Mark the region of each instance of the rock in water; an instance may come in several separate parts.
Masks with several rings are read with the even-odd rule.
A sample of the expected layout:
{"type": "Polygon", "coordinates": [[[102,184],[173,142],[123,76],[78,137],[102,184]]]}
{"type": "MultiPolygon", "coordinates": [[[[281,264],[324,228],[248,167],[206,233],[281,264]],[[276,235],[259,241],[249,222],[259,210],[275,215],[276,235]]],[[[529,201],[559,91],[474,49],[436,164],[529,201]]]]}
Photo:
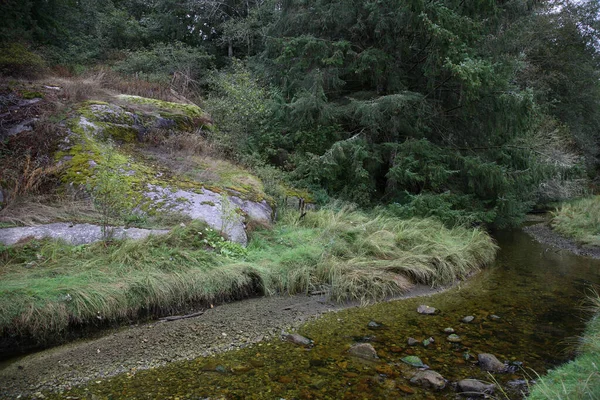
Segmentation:
{"type": "Polygon", "coordinates": [[[418,385],[425,388],[431,388],[437,390],[441,390],[445,388],[446,382],[442,375],[434,371],[430,370],[417,372],[410,380],[411,383],[418,385]]]}
{"type": "Polygon", "coordinates": [[[296,333],[292,334],[283,335],[283,339],[287,341],[298,345],[305,346],[311,346],[313,345],[313,341],[299,334],[296,333]]]}
{"type": "Polygon", "coordinates": [[[453,328],[449,327],[448,327],[444,329],[444,332],[450,334],[455,333],[455,330],[453,328]]]}
{"type": "Polygon", "coordinates": [[[358,343],[360,344],[355,344],[347,351],[352,355],[363,359],[370,360],[374,360],[379,358],[377,355],[376,351],[372,345],[368,343],[358,343]]]}
{"type": "Polygon", "coordinates": [[[502,372],[506,371],[506,365],[498,360],[494,355],[487,353],[483,353],[478,355],[478,359],[480,367],[483,371],[498,372],[502,372]]]}
{"type": "Polygon", "coordinates": [[[407,341],[407,344],[410,346],[414,346],[418,344],[419,343],[420,343],[419,341],[411,337],[409,337],[407,341]]]}
{"type": "Polygon", "coordinates": [[[457,388],[460,393],[465,396],[477,396],[490,395],[494,393],[495,385],[493,384],[487,384],[484,382],[474,379],[465,379],[458,382],[457,388]]]}
{"type": "Polygon", "coordinates": [[[452,334],[447,337],[448,342],[457,343],[461,342],[462,339],[458,335],[454,334],[452,334]]]}
{"type": "Polygon", "coordinates": [[[419,357],[413,356],[407,356],[403,358],[402,357],[401,361],[411,366],[420,368],[425,367],[425,365],[419,357]]]}
{"type": "Polygon", "coordinates": [[[436,313],[436,309],[427,305],[420,305],[417,309],[417,311],[419,314],[432,315],[436,313]]]}
{"type": "Polygon", "coordinates": [[[383,327],[383,325],[375,321],[370,321],[367,326],[370,329],[375,330],[382,329],[383,327]]]}
{"type": "Polygon", "coordinates": [[[464,323],[469,323],[473,321],[474,320],[474,316],[468,316],[464,317],[461,321],[464,323]]]}

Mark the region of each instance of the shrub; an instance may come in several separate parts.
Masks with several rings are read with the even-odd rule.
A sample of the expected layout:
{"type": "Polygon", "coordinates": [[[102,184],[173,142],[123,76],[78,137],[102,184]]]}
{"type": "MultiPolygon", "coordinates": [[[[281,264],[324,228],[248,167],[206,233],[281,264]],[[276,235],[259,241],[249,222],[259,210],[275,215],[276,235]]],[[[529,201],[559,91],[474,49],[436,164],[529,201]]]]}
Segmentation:
{"type": "Polygon", "coordinates": [[[32,52],[22,43],[5,43],[0,45],[0,75],[17,77],[34,78],[42,74],[45,70],[45,63],[40,56],[32,52]]]}
{"type": "Polygon", "coordinates": [[[212,62],[213,56],[207,54],[204,49],[192,47],[178,42],[168,44],[158,43],[147,49],[127,52],[124,60],[117,62],[114,68],[117,72],[135,76],[151,82],[168,83],[174,83],[176,87],[185,93],[198,83],[208,69],[212,62]]]}

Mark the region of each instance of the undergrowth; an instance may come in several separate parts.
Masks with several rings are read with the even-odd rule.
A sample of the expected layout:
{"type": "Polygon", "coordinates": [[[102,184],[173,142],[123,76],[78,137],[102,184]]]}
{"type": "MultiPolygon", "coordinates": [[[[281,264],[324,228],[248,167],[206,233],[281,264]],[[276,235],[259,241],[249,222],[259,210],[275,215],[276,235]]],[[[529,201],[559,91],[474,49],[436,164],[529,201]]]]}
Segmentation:
{"type": "Polygon", "coordinates": [[[193,222],[175,229],[165,236],[150,237],[142,241],[119,241],[79,246],[72,246],[56,241],[32,241],[12,247],[0,247],[0,329],[4,334],[33,337],[39,340],[56,338],[73,324],[87,324],[99,321],[117,321],[144,315],[164,314],[194,302],[213,302],[242,297],[254,292],[268,294],[306,292],[315,289],[327,289],[334,300],[356,299],[366,302],[405,292],[416,282],[435,286],[449,283],[474,271],[494,258],[496,247],[486,232],[459,227],[450,229],[433,219],[415,219],[405,220],[357,211],[346,207],[339,209],[328,208],[306,214],[303,218],[291,211],[284,213],[275,228],[255,231],[246,250],[219,239],[201,223],[193,222]]]}
{"type": "Polygon", "coordinates": [[[600,195],[594,197],[586,198],[563,204],[554,214],[552,225],[556,231],[577,241],[586,245],[591,245],[600,246],[600,195]]]}
{"type": "Polygon", "coordinates": [[[594,400],[600,398],[600,374],[598,369],[600,365],[600,313],[600,297],[595,290],[589,298],[591,305],[590,309],[596,313],[595,317],[588,323],[586,331],[580,341],[579,354],[576,359],[548,372],[546,376],[540,377],[532,389],[529,398],[531,400],[546,399],[565,400],[594,400]]]}

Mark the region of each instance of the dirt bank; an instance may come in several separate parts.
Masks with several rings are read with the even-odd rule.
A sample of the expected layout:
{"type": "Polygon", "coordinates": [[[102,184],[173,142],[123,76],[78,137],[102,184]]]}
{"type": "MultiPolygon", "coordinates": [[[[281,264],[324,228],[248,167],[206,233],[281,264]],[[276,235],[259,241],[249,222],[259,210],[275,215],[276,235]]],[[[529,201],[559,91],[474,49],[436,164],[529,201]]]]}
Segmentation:
{"type": "Polygon", "coordinates": [[[590,257],[596,259],[600,259],[600,248],[593,246],[583,246],[580,244],[557,233],[550,228],[547,223],[542,223],[540,224],[532,225],[524,228],[525,233],[526,232],[539,242],[559,249],[566,250],[578,255],[590,257]]]}
{"type": "MultiPolygon", "coordinates": [[[[338,304],[330,302],[323,296],[276,296],[250,299],[227,304],[208,309],[200,316],[172,321],[136,325],[110,332],[100,338],[72,343],[33,354],[5,363],[0,371],[0,398],[14,398],[20,395],[30,395],[43,390],[57,390],[122,373],[157,367],[171,362],[199,357],[244,347],[261,341],[280,336],[282,330],[293,330],[305,322],[326,312],[360,306],[356,303],[338,304]]],[[[434,294],[442,290],[418,285],[402,298],[434,294]]]]}

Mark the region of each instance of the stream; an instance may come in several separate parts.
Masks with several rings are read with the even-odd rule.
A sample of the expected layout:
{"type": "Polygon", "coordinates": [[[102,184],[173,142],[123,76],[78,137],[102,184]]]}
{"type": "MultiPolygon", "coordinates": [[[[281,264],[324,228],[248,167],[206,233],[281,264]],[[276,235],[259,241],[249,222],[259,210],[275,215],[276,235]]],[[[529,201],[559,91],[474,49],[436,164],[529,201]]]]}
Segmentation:
{"type": "Polygon", "coordinates": [[[585,294],[591,285],[600,283],[600,261],[575,255],[539,244],[521,230],[497,231],[495,237],[501,248],[496,263],[468,281],[440,294],[333,312],[303,326],[298,333],[314,340],[314,347],[308,348],[277,340],[214,356],[170,364],[164,367],[93,382],[60,395],[50,395],[46,398],[141,399],[372,399],[393,398],[432,399],[457,398],[452,383],[469,377],[498,384],[503,388],[496,391],[498,398],[518,399],[527,385],[514,385],[515,381],[535,379],[537,375],[574,357],[577,339],[591,315],[583,310],[585,294]],[[415,369],[400,360],[409,355],[416,356],[449,382],[442,391],[430,391],[409,382],[415,369]],[[476,362],[478,353],[490,353],[512,366],[511,372],[491,374],[481,371],[476,362]],[[347,354],[349,347],[358,342],[368,342],[376,349],[379,360],[365,361],[347,354]],[[422,303],[440,310],[436,315],[419,315],[416,310],[422,303]],[[444,328],[453,328],[462,340],[458,343],[449,343],[444,328]],[[421,343],[411,346],[406,343],[409,337],[422,341],[431,337],[435,341],[426,347],[421,343]],[[372,320],[382,325],[375,330],[368,326],[372,320]],[[467,315],[475,319],[469,323],[460,321],[467,315]]]}

